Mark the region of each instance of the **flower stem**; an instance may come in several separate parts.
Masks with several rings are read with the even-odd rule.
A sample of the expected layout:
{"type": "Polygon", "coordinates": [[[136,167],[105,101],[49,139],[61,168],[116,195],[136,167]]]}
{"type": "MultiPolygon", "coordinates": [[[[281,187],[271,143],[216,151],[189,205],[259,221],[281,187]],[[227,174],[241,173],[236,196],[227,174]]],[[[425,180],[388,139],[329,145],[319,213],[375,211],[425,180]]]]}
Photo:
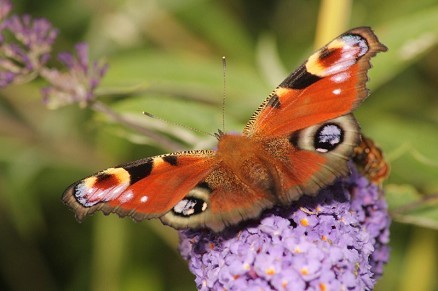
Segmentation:
{"type": "Polygon", "coordinates": [[[165,148],[172,151],[178,151],[183,148],[181,144],[174,141],[162,135],[158,134],[153,131],[134,122],[116,112],[107,106],[103,103],[99,101],[92,102],[91,108],[96,111],[103,113],[115,121],[125,125],[139,132],[152,139],[165,148]]]}

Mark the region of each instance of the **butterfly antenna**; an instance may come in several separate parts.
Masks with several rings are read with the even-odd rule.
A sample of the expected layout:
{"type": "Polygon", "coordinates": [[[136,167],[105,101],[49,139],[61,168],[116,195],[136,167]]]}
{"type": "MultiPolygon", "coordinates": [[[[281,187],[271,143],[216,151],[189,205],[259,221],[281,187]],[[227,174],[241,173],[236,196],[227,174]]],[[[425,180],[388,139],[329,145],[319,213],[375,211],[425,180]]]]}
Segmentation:
{"type": "Polygon", "coordinates": [[[143,111],[145,112],[143,112],[144,115],[149,117],[155,119],[165,122],[165,123],[177,126],[188,129],[192,131],[207,135],[214,137],[216,137],[215,135],[205,131],[185,125],[184,125],[180,123],[170,121],[156,116],[148,112],[143,111]]]}
{"type": "Polygon", "coordinates": [[[226,131],[225,130],[225,110],[226,92],[226,57],[224,56],[222,57],[223,71],[223,91],[222,110],[222,132],[226,131]]]}

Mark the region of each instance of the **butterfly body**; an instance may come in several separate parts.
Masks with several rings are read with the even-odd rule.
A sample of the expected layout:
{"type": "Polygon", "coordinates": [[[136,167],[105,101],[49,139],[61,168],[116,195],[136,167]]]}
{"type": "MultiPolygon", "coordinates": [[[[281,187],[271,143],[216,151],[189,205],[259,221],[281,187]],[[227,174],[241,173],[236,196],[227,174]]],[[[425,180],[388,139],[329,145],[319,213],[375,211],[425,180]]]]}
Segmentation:
{"type": "Polygon", "coordinates": [[[361,143],[356,147],[354,155],[353,160],[356,164],[360,172],[366,176],[372,182],[380,186],[384,180],[388,177],[390,170],[389,164],[385,160],[383,156],[382,150],[369,138],[362,135],[361,143]]]}
{"type": "Polygon", "coordinates": [[[89,214],[101,209],[106,214],[115,212],[122,216],[130,216],[137,220],[160,218],[164,223],[179,229],[206,227],[216,231],[244,220],[258,217],[262,211],[277,205],[288,205],[303,195],[314,195],[322,188],[330,184],[337,178],[349,173],[347,162],[353,157],[355,147],[360,143],[360,132],[358,124],[351,113],[369,94],[365,86],[371,56],[386,49],[368,27],[352,29],[343,34],[312,55],[306,62],[284,80],[260,106],[249,121],[241,135],[217,133],[218,145],[216,150],[197,150],[180,152],[148,158],[105,170],[76,182],[65,191],[63,201],[75,211],[78,220],[89,214]]]}
{"type": "Polygon", "coordinates": [[[273,192],[275,184],[273,174],[274,170],[268,159],[269,155],[262,143],[242,135],[223,135],[219,140],[216,155],[216,159],[221,167],[225,168],[230,172],[234,173],[239,180],[246,185],[252,188],[258,188],[265,192],[273,192]]]}

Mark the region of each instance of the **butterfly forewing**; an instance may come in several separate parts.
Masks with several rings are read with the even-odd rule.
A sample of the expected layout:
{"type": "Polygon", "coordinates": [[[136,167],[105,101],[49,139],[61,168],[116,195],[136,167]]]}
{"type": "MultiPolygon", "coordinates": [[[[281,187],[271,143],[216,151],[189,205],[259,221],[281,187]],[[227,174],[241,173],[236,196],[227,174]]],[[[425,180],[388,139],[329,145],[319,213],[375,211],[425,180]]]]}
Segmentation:
{"type": "Polygon", "coordinates": [[[177,204],[181,199],[213,170],[215,162],[213,151],[191,151],[153,157],[108,169],[86,178],[70,186],[64,193],[63,201],[74,209],[78,219],[82,220],[84,216],[100,209],[106,213],[115,212],[122,216],[127,215],[139,220],[161,216],[177,204]]]}
{"type": "Polygon", "coordinates": [[[370,28],[363,27],[351,30],[343,34],[312,55],[306,62],[284,80],[262,104],[252,117],[244,130],[245,135],[261,138],[277,137],[349,113],[357,107],[359,103],[369,95],[365,85],[367,78],[366,72],[370,67],[370,58],[380,51],[386,51],[386,47],[380,43],[370,28]]]}

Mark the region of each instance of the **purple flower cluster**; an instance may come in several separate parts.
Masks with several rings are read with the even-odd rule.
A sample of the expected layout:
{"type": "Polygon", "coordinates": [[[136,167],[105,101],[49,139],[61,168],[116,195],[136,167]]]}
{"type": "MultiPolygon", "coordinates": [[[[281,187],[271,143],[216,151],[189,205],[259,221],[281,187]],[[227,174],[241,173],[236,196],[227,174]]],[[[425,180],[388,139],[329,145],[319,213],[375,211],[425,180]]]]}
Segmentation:
{"type": "Polygon", "coordinates": [[[183,257],[189,261],[189,267],[196,277],[195,281],[199,290],[368,290],[372,289],[377,279],[381,276],[383,267],[389,257],[389,228],[390,222],[386,204],[381,195],[381,189],[354,171],[350,177],[340,179],[333,185],[323,190],[315,197],[303,197],[288,209],[277,208],[265,212],[259,222],[251,222],[243,226],[228,229],[219,234],[206,230],[196,231],[190,230],[180,231],[180,251],[183,257]]]}
{"type": "Polygon", "coordinates": [[[34,78],[47,62],[50,57],[51,48],[57,36],[57,30],[45,19],[40,18],[32,19],[29,15],[19,16],[15,15],[7,17],[12,7],[11,3],[6,0],[0,0],[0,88],[13,83],[25,82],[34,78]]]}
{"type": "Polygon", "coordinates": [[[0,0],[0,88],[5,87],[11,84],[28,82],[39,76],[44,78],[50,85],[42,90],[45,103],[48,107],[53,108],[76,102],[82,105],[87,104],[94,96],[95,89],[106,72],[107,65],[100,62],[94,62],[90,64],[87,44],[76,44],[76,56],[69,53],[62,53],[57,57],[67,70],[61,71],[45,66],[51,55],[52,46],[58,35],[57,31],[48,20],[41,18],[34,19],[28,15],[23,16],[9,15],[12,5],[9,0],[0,0]]]}
{"type": "Polygon", "coordinates": [[[94,98],[95,94],[95,90],[106,72],[108,64],[95,61],[90,65],[88,50],[88,45],[84,43],[76,44],[76,56],[69,53],[62,53],[58,55],[58,59],[69,69],[65,72],[61,72],[55,69],[46,69],[42,70],[41,74],[51,85],[42,89],[43,99],[46,104],[49,108],[55,108],[72,103],[78,103],[84,106],[94,98]]]}

